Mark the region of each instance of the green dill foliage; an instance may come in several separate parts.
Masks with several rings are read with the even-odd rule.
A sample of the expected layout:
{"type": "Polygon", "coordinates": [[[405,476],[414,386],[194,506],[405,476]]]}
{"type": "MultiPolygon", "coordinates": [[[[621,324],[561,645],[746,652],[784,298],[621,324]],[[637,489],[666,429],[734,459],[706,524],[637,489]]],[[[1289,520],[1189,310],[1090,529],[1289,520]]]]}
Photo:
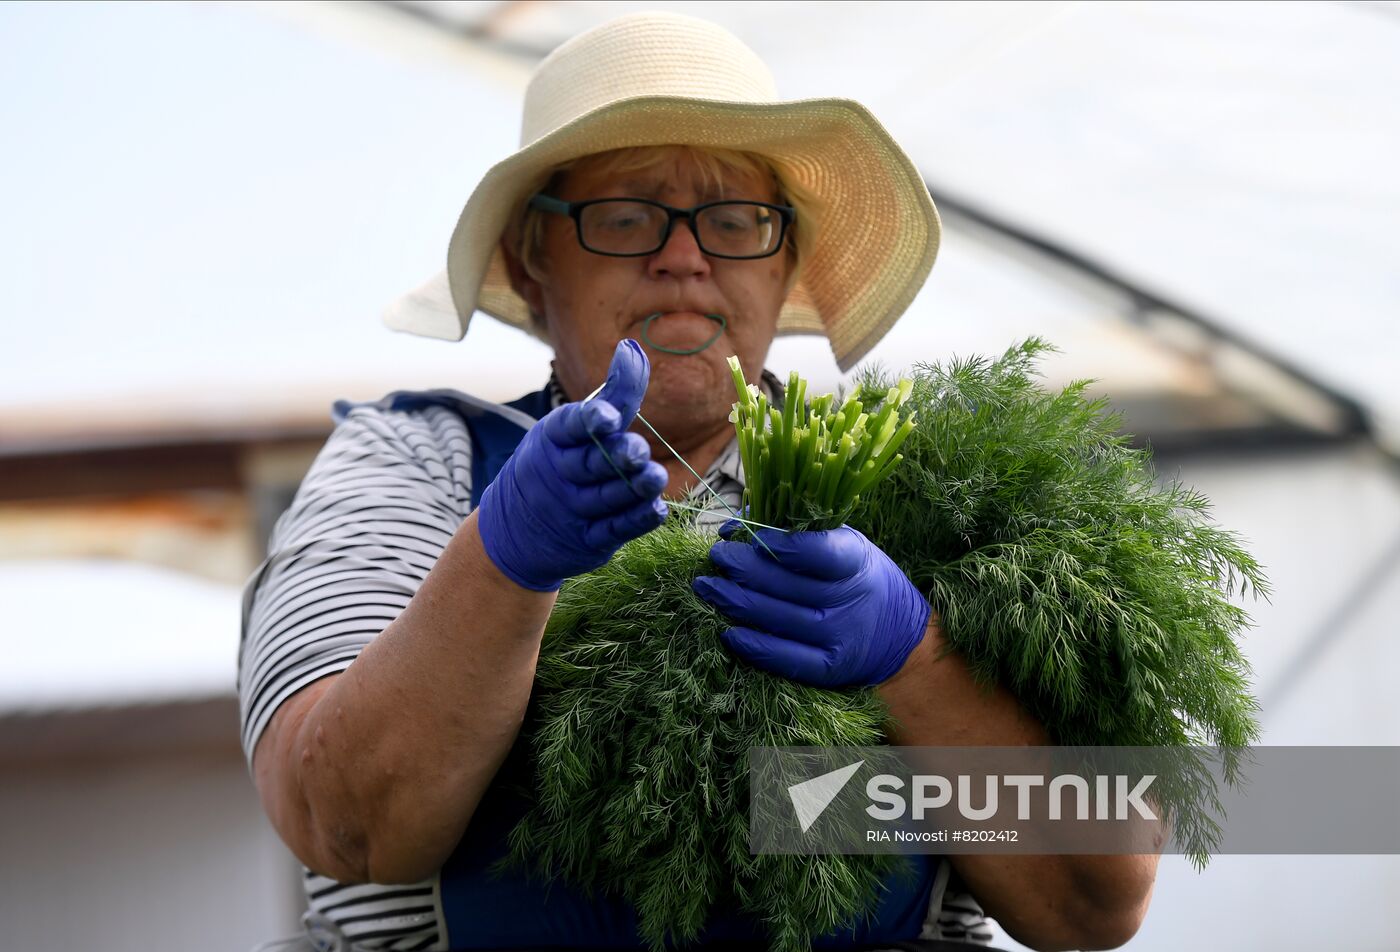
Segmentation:
{"type": "MultiPolygon", "coordinates": [[[[1049,346],[1034,338],[995,358],[918,365],[897,384],[878,369],[865,371],[848,397],[806,398],[805,383],[794,376],[782,408],[773,408],[736,373],[735,425],[746,475],[748,519],[790,530],[852,524],[883,549],[932,602],[951,646],[966,656],[979,680],[1005,684],[1062,745],[1189,748],[1211,744],[1225,751],[1227,780],[1238,778],[1235,751],[1257,738],[1256,705],[1235,639],[1248,622],[1235,593],[1268,594],[1262,571],[1233,535],[1209,523],[1207,499],[1179,485],[1158,486],[1146,451],[1131,447],[1105,401],[1086,398],[1086,381],[1049,393],[1033,381],[1035,361],[1049,346]]],[[[693,578],[713,571],[707,555],[714,536],[675,514],[664,526],[622,547],[603,568],[565,582],[545,633],[525,738],[531,769],[526,816],[511,830],[506,864],[629,900],[637,908],[642,936],[654,950],[687,945],[720,913],[742,910],[764,921],[774,948],[793,952],[874,912],[888,876],[907,868],[903,856],[749,856],[747,750],[759,746],[861,746],[882,743],[886,710],[873,689],[828,691],[767,675],[733,658],[718,637],[730,622],[690,590],[693,578]]],[[[1208,814],[1215,801],[1211,777],[1189,756],[1153,787],[1189,854],[1203,864],[1219,833],[1208,814]]]]}
{"type": "Polygon", "coordinates": [[[806,950],[813,937],[847,927],[875,911],[885,879],[908,865],[902,856],[750,856],[748,750],[752,746],[864,746],[881,743],[885,708],[873,691],[829,691],[770,676],[731,657],[718,636],[730,623],[690,590],[691,579],[712,570],[707,558],[714,536],[675,516],[660,528],[624,546],[605,567],[565,583],[546,629],[537,671],[534,715],[527,727],[534,764],[534,804],[511,832],[506,863],[629,899],[638,911],[640,930],[653,950],[693,941],[716,914],[742,909],[765,921],[775,950],[806,950]]]}
{"type": "MultiPolygon", "coordinates": [[[[931,601],[951,646],[966,656],[979,680],[1003,682],[1048,729],[1057,744],[1156,747],[1219,746],[1230,782],[1237,780],[1239,748],[1258,738],[1257,704],[1249,691],[1249,668],[1236,643],[1249,618],[1233,599],[1236,594],[1268,595],[1264,573],[1234,535],[1210,523],[1207,498],[1175,482],[1159,487],[1146,449],[1132,448],[1105,399],[1086,399],[1087,380],[1047,393],[1032,380],[1037,357],[1054,348],[1033,337],[999,357],[916,365],[910,404],[920,423],[901,448],[906,461],[886,480],[868,490],[848,521],[882,547],[931,601]]],[[[1217,833],[1202,807],[1215,797],[1209,778],[1185,767],[1156,787],[1190,856],[1203,865],[1217,833]]],[[[855,388],[857,397],[873,405],[889,387],[884,371],[865,369],[855,388]]]]}

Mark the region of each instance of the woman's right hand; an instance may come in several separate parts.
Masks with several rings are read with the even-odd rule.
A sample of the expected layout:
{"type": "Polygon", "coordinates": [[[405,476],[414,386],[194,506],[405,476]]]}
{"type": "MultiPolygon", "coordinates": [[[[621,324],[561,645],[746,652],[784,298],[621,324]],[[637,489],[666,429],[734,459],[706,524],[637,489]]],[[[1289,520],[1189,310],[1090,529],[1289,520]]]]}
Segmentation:
{"type": "Polygon", "coordinates": [[[564,579],[602,566],[622,544],[659,526],[668,514],[660,495],[669,481],[665,468],[650,459],[650,448],[641,436],[626,432],[641,405],[649,379],[649,361],[637,342],[626,338],[617,345],[606,382],[595,398],[555,408],[530,430],[480,500],[478,518],[482,542],[491,561],[508,577],[525,588],[542,591],[558,590],[564,579]],[[604,456],[593,436],[607,452],[604,456]]]}

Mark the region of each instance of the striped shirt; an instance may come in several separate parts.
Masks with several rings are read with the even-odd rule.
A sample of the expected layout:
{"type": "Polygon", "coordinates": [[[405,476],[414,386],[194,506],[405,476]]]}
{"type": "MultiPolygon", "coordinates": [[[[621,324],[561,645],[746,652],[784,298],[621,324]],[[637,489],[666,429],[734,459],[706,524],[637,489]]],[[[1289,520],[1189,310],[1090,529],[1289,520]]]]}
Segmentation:
{"type": "MultiPolygon", "coordinates": [[[[250,767],[257,742],[277,708],[299,690],[321,678],[346,670],[366,645],[403,611],[471,509],[471,440],[463,417],[447,406],[434,404],[396,411],[373,405],[352,406],[330,435],[271,534],[267,557],[245,584],[238,678],[242,742],[250,767]]],[[[306,869],[303,876],[309,909],[305,919],[308,929],[346,938],[359,950],[447,950],[437,877],[412,885],[342,884],[306,869]]],[[[704,475],[729,510],[698,483],[684,502],[705,509],[699,524],[717,526],[740,505],[743,487],[737,440],[731,440],[704,475]]],[[[924,938],[940,937],[946,921],[947,938],[971,936],[986,925],[970,896],[956,897],[948,890],[947,863],[940,864],[924,938]],[[978,914],[979,927],[954,909],[964,898],[978,914]]],[[[782,385],[766,370],[760,384],[772,403],[781,407],[782,385]]],[[[568,401],[553,373],[548,385],[551,408],[568,401]]]]}

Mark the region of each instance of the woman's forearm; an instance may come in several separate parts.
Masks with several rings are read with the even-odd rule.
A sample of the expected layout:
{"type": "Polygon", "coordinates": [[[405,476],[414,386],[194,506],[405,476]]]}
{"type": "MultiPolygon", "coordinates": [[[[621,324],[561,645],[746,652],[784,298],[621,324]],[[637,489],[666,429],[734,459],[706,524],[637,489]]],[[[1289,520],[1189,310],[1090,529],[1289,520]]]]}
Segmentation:
{"type": "Polygon", "coordinates": [[[519,732],[531,689],[543,631],[556,593],[529,591],[503,576],[485,553],[473,512],[461,526],[403,612],[341,674],[313,683],[281,706],[257,747],[253,769],[265,807],[282,837],[306,866],[340,881],[415,882],[430,876],[449,856],[519,732]]]}
{"type": "MultiPolygon", "coordinates": [[[[1036,949],[1099,949],[1119,946],[1134,935],[1145,914],[1155,876],[1158,856],[1030,855],[960,855],[948,857],[975,897],[1014,939],[1036,949]]],[[[890,743],[905,746],[1041,746],[1053,743],[1043,724],[1029,714],[1006,689],[999,686],[989,690],[977,684],[963,655],[947,648],[935,613],[926,635],[899,673],[878,688],[891,714],[890,743]]]]}

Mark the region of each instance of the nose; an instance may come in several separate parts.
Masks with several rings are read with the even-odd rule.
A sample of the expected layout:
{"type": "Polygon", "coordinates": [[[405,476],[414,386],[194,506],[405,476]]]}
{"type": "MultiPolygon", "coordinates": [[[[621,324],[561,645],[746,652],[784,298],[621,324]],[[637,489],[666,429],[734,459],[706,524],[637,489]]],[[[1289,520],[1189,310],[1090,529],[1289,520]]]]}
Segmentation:
{"type": "Polygon", "coordinates": [[[649,258],[648,269],[653,277],[687,278],[709,276],[711,263],[700,249],[693,230],[693,223],[688,219],[680,218],[674,223],[666,244],[649,258]]]}

